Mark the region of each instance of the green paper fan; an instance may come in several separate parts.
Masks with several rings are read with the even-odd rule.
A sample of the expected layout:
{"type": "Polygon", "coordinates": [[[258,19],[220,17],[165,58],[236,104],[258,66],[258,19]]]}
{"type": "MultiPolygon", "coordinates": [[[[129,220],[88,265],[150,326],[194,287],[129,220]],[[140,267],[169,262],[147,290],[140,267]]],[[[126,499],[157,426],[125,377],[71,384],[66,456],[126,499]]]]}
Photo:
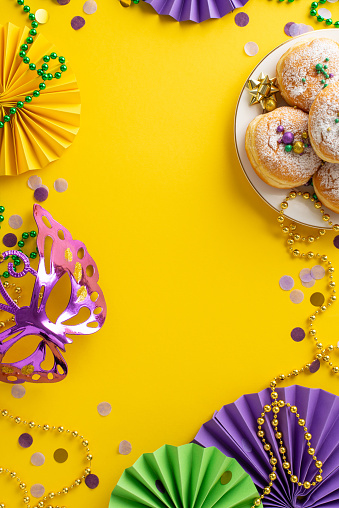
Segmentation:
{"type": "Polygon", "coordinates": [[[195,444],[188,444],[178,447],[165,445],[153,453],[143,454],[132,467],[125,470],[111,495],[109,508],[135,508],[140,507],[165,508],[208,508],[212,507],[233,508],[250,508],[253,504],[254,500],[259,497],[256,489],[250,477],[234,459],[227,457],[214,447],[203,448],[195,444]]]}

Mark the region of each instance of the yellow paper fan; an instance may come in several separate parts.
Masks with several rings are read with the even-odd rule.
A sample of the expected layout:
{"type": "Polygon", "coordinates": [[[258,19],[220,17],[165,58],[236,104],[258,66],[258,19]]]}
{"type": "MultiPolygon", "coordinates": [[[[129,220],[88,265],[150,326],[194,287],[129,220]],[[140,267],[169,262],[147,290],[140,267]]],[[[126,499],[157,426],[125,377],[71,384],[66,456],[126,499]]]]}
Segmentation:
{"type": "MultiPolygon", "coordinates": [[[[80,123],[80,94],[74,74],[69,68],[63,73],[61,78],[46,82],[46,89],[37,97],[16,112],[0,131],[0,175],[10,176],[20,174],[30,170],[40,169],[59,158],[70,145],[78,132],[80,123]]],[[[0,100],[1,120],[11,107],[15,107],[18,101],[24,101],[27,95],[32,95],[33,91],[39,89],[39,85],[42,81],[35,71],[31,71],[19,56],[20,46],[25,43],[29,31],[27,27],[21,28],[9,23],[0,27],[0,100]]],[[[39,34],[35,39],[27,54],[32,62],[41,67],[43,56],[56,50],[43,35],[39,34]]],[[[57,58],[49,62],[49,72],[54,73],[59,70],[60,64],[57,58]]]]}

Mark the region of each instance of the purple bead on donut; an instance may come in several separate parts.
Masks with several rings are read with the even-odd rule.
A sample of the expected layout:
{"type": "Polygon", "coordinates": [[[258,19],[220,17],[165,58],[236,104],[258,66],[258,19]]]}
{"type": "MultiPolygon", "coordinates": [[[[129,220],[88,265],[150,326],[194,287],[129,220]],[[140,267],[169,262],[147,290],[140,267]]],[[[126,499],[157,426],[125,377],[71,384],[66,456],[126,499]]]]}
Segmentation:
{"type": "Polygon", "coordinates": [[[292,144],[294,140],[294,134],[291,132],[285,132],[282,138],[283,143],[286,144],[292,144]]]}
{"type": "Polygon", "coordinates": [[[284,127],[281,125],[280,124],[277,128],[277,132],[283,132],[284,131],[284,127]]]}

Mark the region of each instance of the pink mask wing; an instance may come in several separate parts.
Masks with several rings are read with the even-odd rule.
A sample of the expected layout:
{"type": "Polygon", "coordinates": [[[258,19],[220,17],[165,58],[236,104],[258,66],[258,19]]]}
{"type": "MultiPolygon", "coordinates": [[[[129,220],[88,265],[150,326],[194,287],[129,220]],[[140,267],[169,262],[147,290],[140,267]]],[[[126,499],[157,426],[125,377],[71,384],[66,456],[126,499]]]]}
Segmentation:
{"type": "Polygon", "coordinates": [[[88,253],[84,244],[77,240],[73,240],[69,231],[53,219],[51,215],[39,205],[34,205],[34,217],[38,227],[37,246],[40,258],[37,272],[30,267],[28,257],[18,251],[4,251],[3,256],[18,255],[24,263],[24,269],[20,272],[14,272],[12,264],[8,262],[8,270],[13,277],[19,278],[29,273],[33,274],[36,278],[29,307],[19,307],[11,300],[0,280],[0,291],[7,304],[0,304],[0,309],[12,313],[15,319],[15,325],[0,334],[0,380],[7,382],[21,383],[25,381],[44,382],[54,382],[59,381],[67,375],[67,366],[59,350],[65,351],[65,344],[73,343],[69,335],[85,335],[94,333],[100,329],[104,323],[106,316],[106,303],[102,292],[98,284],[99,274],[95,263],[88,253]],[[66,273],[69,278],[71,289],[70,297],[67,306],[54,323],[46,315],[46,305],[53,289],[58,282],[66,273]],[[28,335],[36,335],[41,338],[38,347],[29,357],[14,363],[4,363],[3,358],[13,345],[28,335]],[[46,354],[46,347],[50,348],[54,357],[54,366],[49,370],[44,370],[41,366],[46,354]],[[78,324],[67,324],[66,321],[76,317],[85,306],[87,310],[87,318],[78,324]],[[48,237],[52,244],[49,257],[46,248],[46,241],[48,237]]]}

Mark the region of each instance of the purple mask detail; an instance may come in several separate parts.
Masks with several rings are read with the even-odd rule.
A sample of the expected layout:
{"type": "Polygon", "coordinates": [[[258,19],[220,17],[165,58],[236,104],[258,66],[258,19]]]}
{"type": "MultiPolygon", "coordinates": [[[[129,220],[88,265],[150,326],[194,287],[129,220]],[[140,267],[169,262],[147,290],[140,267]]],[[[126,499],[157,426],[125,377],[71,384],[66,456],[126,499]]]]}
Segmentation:
{"type": "Polygon", "coordinates": [[[65,345],[72,343],[71,335],[85,335],[94,333],[100,329],[104,323],[107,311],[104,296],[98,284],[99,274],[95,263],[88,253],[84,244],[77,240],[73,240],[68,230],[54,220],[51,215],[39,205],[34,205],[33,211],[35,220],[38,228],[37,245],[40,258],[37,272],[31,268],[29,258],[21,252],[12,249],[2,253],[3,257],[16,255],[23,261],[24,267],[21,271],[14,272],[12,263],[8,262],[8,271],[12,277],[20,278],[30,273],[36,278],[29,306],[19,307],[9,296],[0,279],[0,291],[6,303],[0,303],[0,308],[14,315],[15,323],[11,328],[0,333],[0,381],[13,383],[34,382],[56,382],[66,378],[68,368],[60,350],[65,351],[65,345]],[[71,294],[66,308],[59,316],[54,323],[46,315],[46,304],[53,289],[58,282],[66,273],[69,278],[71,285],[71,294]],[[16,362],[8,363],[3,362],[4,357],[14,344],[31,334],[37,336],[42,339],[35,351],[25,359],[16,362]],[[64,323],[76,316],[84,306],[90,311],[89,317],[79,324],[72,325],[64,323]],[[46,347],[49,347],[54,357],[54,366],[49,370],[45,370],[40,366],[46,356],[46,347]],[[45,241],[48,236],[53,240],[49,263],[46,261],[45,241]]]}

